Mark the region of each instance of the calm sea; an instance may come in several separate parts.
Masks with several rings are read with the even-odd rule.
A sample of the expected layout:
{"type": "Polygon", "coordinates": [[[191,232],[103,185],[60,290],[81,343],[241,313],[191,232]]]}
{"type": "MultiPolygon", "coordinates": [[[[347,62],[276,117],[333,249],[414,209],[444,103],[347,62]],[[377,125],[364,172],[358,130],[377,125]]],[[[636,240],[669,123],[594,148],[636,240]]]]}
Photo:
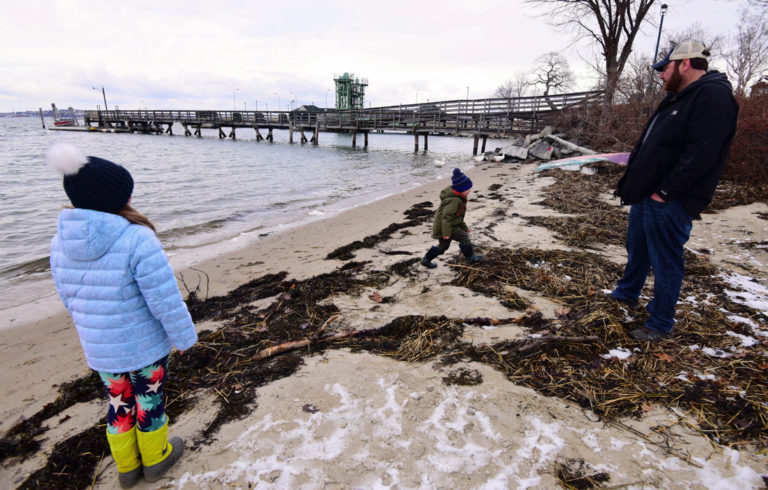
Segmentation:
{"type": "Polygon", "coordinates": [[[166,251],[173,256],[186,250],[245,240],[258,240],[259,236],[329,216],[450,174],[455,165],[465,169],[472,166],[471,139],[433,136],[429,141],[429,151],[413,152],[413,135],[369,134],[369,148],[351,148],[351,134],[320,133],[320,145],[288,143],[288,131],[274,131],[274,143],[255,141],[255,132],[240,128],[237,140],[219,140],[216,130],[203,130],[203,138],[185,137],[179,124],[174,127],[175,136],[161,135],[85,133],[43,130],[39,118],[0,118],[0,168],[3,176],[0,191],[0,308],[32,299],[34,288],[29,284],[48,277],[49,241],[55,232],[58,212],[68,202],[58,175],[45,164],[44,153],[53,141],[66,141],[78,146],[87,154],[105,158],[125,166],[131,173],[135,181],[132,205],[155,221],[166,251]],[[443,167],[435,166],[435,160],[446,161],[443,167]]]}

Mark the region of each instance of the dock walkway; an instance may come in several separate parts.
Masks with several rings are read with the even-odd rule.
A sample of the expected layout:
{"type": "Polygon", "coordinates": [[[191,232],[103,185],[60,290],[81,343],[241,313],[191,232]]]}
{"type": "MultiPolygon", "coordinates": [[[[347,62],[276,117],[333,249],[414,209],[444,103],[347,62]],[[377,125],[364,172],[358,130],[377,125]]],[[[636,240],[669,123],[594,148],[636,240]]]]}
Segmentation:
{"type": "Polygon", "coordinates": [[[352,145],[356,147],[356,134],[363,133],[367,147],[368,132],[389,132],[413,134],[416,151],[420,134],[424,136],[424,149],[428,149],[428,135],[457,135],[474,136],[476,154],[479,139],[483,139],[483,151],[487,137],[538,131],[541,121],[556,112],[599,102],[603,94],[600,90],[547,96],[455,100],[370,108],[360,110],[308,109],[302,107],[289,111],[223,111],[201,110],[102,110],[85,112],[85,126],[91,131],[161,133],[173,134],[173,124],[180,123],[186,136],[202,136],[201,129],[218,129],[219,138],[236,138],[237,128],[250,128],[256,131],[257,141],[273,139],[273,129],[287,129],[292,144],[294,131],[300,133],[302,143],[318,143],[320,132],[345,132],[353,134],[352,145]],[[311,132],[311,139],[307,139],[305,132],[311,132]],[[266,136],[261,135],[261,130],[267,130],[266,136]]]}

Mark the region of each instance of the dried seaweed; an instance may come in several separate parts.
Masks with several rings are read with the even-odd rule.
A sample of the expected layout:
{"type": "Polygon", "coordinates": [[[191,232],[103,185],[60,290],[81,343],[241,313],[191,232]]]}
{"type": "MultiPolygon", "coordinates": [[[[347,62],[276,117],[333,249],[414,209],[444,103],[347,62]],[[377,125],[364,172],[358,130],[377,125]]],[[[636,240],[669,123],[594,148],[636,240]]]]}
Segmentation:
{"type": "Polygon", "coordinates": [[[483,382],[483,378],[478,370],[472,370],[465,368],[460,368],[450,372],[447,376],[443,377],[442,380],[445,385],[449,385],[472,386],[480,384],[483,382]]]}
{"type": "Polygon", "coordinates": [[[537,341],[533,338],[499,343],[489,347],[466,346],[442,359],[445,363],[467,358],[490,364],[504,373],[513,382],[533,388],[547,395],[570,399],[608,420],[627,415],[638,415],[654,404],[680,408],[692,417],[698,431],[721,443],[751,442],[762,448],[768,443],[768,386],[766,381],[765,342],[743,347],[738,335],[751,336],[751,326],[729,319],[724,311],[749,318],[765,331],[767,320],[765,314],[733,301],[725,291],[729,288],[717,277],[717,269],[704,258],[688,254],[682,296],[689,299],[679,304],[674,338],[652,344],[636,341],[627,336],[627,330],[643,324],[645,313],[631,317],[622,305],[599,294],[600,290],[609,288],[620,275],[620,268],[594,254],[580,252],[494,249],[487,252],[487,261],[471,271],[459,269],[455,284],[486,293],[517,287],[535,292],[561,303],[559,318],[542,326],[562,337],[583,338],[590,336],[600,341],[544,343],[525,350],[520,347],[537,341]],[[611,359],[607,352],[621,346],[636,349],[628,360],[611,359]]]}
{"type": "Polygon", "coordinates": [[[394,223],[377,233],[338,248],[328,254],[325,259],[330,259],[349,260],[354,258],[354,251],[365,248],[371,248],[377,244],[387,240],[396,232],[411,227],[417,226],[431,219],[435,212],[430,209],[433,203],[426,201],[414,205],[403,213],[409,220],[401,223],[394,223]]]}
{"type": "Polygon", "coordinates": [[[617,204],[608,203],[600,197],[612,192],[624,168],[612,163],[598,162],[585,166],[595,171],[592,175],[553,169],[541,173],[555,179],[555,183],[547,188],[545,192],[546,197],[540,204],[553,208],[559,212],[571,215],[558,217],[550,216],[526,217],[526,221],[531,225],[544,227],[555,232],[557,237],[570,246],[585,248],[605,244],[623,245],[627,224],[627,216],[617,204]]]}

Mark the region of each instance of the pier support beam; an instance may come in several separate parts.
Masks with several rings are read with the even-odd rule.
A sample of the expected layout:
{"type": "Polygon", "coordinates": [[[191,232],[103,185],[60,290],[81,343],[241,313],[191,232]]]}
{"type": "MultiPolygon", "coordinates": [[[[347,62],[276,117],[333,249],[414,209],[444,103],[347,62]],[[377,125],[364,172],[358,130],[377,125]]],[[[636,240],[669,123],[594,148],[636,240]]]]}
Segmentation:
{"type": "Polygon", "coordinates": [[[364,148],[367,148],[368,146],[368,136],[369,132],[367,131],[365,132],[364,133],[364,148]]]}
{"type": "Polygon", "coordinates": [[[303,130],[304,129],[300,130],[301,138],[300,140],[302,144],[304,144],[308,142],[308,139],[307,139],[303,130]]]}
{"type": "Polygon", "coordinates": [[[229,137],[233,139],[234,141],[236,138],[236,128],[233,126],[229,135],[229,137]]]}
{"type": "Polygon", "coordinates": [[[273,132],[272,128],[268,128],[268,133],[266,139],[271,142],[273,142],[273,132]]]}
{"type": "Polygon", "coordinates": [[[201,130],[201,125],[197,125],[195,131],[194,135],[198,137],[202,137],[201,130]]]}
{"type": "Polygon", "coordinates": [[[414,152],[418,152],[419,143],[418,140],[418,134],[415,130],[414,133],[414,152]]]}
{"type": "Polygon", "coordinates": [[[484,153],[485,153],[486,149],[487,135],[483,135],[482,138],[482,147],[481,152],[484,153]]]}
{"type": "Polygon", "coordinates": [[[189,130],[187,125],[186,124],[182,124],[184,129],[184,132],[185,136],[191,136],[192,134],[189,130]]]}
{"type": "Polygon", "coordinates": [[[260,134],[259,129],[258,127],[254,127],[256,134],[256,141],[258,142],[263,140],[264,139],[262,135],[260,134]]]}
{"type": "Polygon", "coordinates": [[[311,141],[313,145],[318,145],[319,133],[319,123],[316,123],[313,136],[311,141]]]}
{"type": "Polygon", "coordinates": [[[356,148],[356,132],[352,132],[352,148],[356,148]]]}
{"type": "Polygon", "coordinates": [[[173,124],[171,123],[169,123],[167,128],[165,132],[165,133],[171,135],[172,137],[173,133],[172,128],[173,124]]]}
{"type": "Polygon", "coordinates": [[[477,155],[478,150],[479,136],[480,135],[476,134],[474,135],[473,150],[473,155],[477,155]]]}
{"type": "Polygon", "coordinates": [[[428,133],[424,133],[424,150],[427,151],[428,149],[428,133]]]}
{"type": "Polygon", "coordinates": [[[293,144],[293,127],[289,127],[289,143],[292,144],[293,144]]]}
{"type": "Polygon", "coordinates": [[[226,137],[226,135],[222,129],[222,127],[220,126],[218,126],[218,133],[219,139],[225,139],[226,137]]]}

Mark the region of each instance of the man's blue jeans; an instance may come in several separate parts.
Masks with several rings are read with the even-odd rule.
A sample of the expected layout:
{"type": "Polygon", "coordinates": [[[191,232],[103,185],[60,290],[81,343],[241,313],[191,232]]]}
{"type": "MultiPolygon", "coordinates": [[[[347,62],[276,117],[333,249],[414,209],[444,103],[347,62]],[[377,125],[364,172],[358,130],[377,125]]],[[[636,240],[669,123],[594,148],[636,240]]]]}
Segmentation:
{"type": "Polygon", "coordinates": [[[637,301],[651,267],[655,277],[653,300],[647,306],[649,317],[645,326],[652,330],[663,333],[671,333],[674,322],[675,307],[678,300],[684,273],[684,262],[683,258],[684,244],[688,241],[692,226],[692,219],[685,211],[679,201],[672,201],[662,203],[646,198],[641,202],[631,206],[626,241],[628,257],[623,278],[619,281],[613,294],[616,299],[628,301],[637,301]]]}

